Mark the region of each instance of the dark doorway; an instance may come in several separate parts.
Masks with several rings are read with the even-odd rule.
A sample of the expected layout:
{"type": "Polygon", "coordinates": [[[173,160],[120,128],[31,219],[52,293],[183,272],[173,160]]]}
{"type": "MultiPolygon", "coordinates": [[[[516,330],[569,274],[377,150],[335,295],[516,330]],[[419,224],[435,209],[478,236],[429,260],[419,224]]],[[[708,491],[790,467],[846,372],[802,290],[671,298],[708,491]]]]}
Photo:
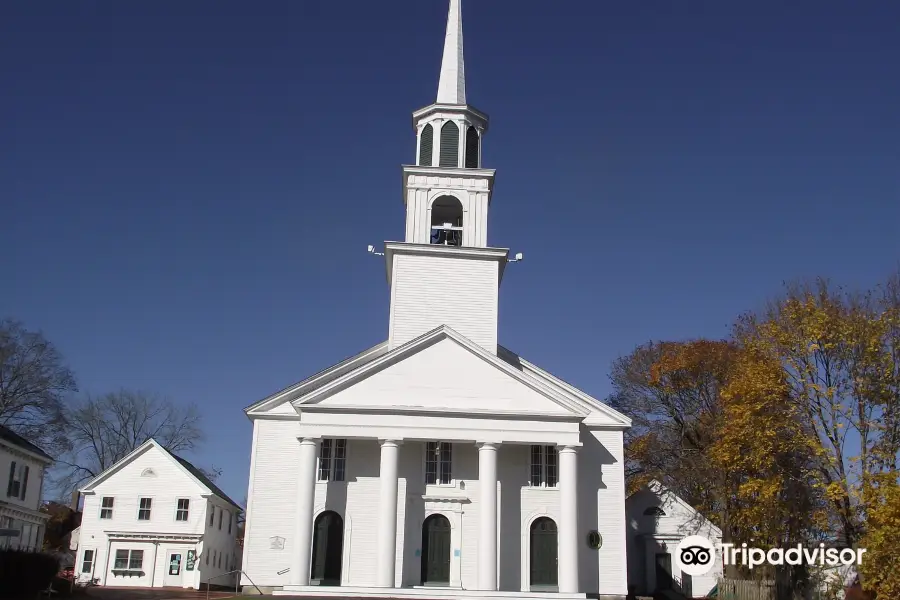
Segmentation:
{"type": "Polygon", "coordinates": [[[556,588],[558,584],[558,535],[556,523],[550,518],[543,517],[537,519],[532,523],[530,533],[530,584],[532,588],[556,588]]]}
{"type": "Polygon", "coordinates": [[[421,581],[423,585],[449,585],[450,571],[451,526],[448,519],[442,515],[435,514],[427,518],[423,523],[422,532],[421,581]]]}
{"type": "Polygon", "coordinates": [[[314,533],[312,558],[311,579],[321,585],[330,585],[339,586],[341,579],[343,534],[343,521],[340,515],[333,511],[325,511],[316,518],[314,525],[314,533]]]}
{"type": "Polygon", "coordinates": [[[689,598],[693,598],[692,583],[692,576],[686,573],[682,573],[681,588],[681,593],[685,596],[689,598]]]}
{"type": "Polygon", "coordinates": [[[656,587],[656,591],[664,591],[671,590],[673,586],[671,559],[671,555],[667,553],[657,553],[655,559],[656,587]]]}

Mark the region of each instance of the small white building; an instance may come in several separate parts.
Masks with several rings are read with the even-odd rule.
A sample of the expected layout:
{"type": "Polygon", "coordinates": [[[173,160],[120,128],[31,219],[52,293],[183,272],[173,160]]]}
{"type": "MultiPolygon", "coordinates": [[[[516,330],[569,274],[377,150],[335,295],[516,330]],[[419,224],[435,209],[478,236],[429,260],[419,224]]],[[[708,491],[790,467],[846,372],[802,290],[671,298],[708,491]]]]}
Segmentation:
{"type": "Polygon", "coordinates": [[[626,594],[624,432],[630,419],[498,344],[498,289],[512,259],[508,249],[489,246],[487,232],[495,171],[481,167],[481,145],[489,117],[466,103],[460,1],[451,0],[436,103],[413,113],[417,164],[402,167],[403,197],[406,207],[405,241],[385,243],[383,255],[390,292],[387,340],[251,406],[245,412],[254,425],[244,550],[245,589],[257,585],[265,592],[311,596],[368,597],[489,597],[620,598],[626,594]]]}
{"type": "Polygon", "coordinates": [[[693,577],[680,571],[674,554],[679,543],[686,537],[696,535],[705,537],[715,545],[722,543],[721,530],[676,494],[664,489],[659,482],[653,481],[647,486],[629,496],[626,501],[626,510],[628,526],[627,554],[628,558],[628,583],[638,595],[650,595],[667,590],[680,590],[688,597],[705,597],[723,575],[722,553],[717,550],[714,568],[706,575],[693,577]]]}
{"type": "Polygon", "coordinates": [[[5,492],[0,494],[0,547],[33,551],[40,551],[43,545],[44,536],[49,515],[40,511],[45,470],[54,460],[42,450],[5,426],[0,425],[0,473],[7,474],[5,492]]]}
{"type": "Polygon", "coordinates": [[[96,580],[98,585],[113,586],[156,587],[169,586],[199,589],[201,584],[235,585],[236,574],[224,575],[239,568],[240,559],[236,543],[237,523],[241,508],[191,463],[170,452],[151,438],[124,458],[92,480],[80,490],[84,497],[75,575],[78,581],[96,580]]]}

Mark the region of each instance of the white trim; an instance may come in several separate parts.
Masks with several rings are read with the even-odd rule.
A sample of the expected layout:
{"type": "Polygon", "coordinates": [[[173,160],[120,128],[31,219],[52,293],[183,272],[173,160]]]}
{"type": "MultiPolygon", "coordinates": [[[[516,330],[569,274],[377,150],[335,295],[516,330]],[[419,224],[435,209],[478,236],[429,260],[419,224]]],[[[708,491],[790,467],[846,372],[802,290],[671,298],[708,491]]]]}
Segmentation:
{"type": "MultiPolygon", "coordinates": [[[[559,516],[551,513],[547,507],[541,507],[536,511],[532,512],[523,522],[521,541],[521,591],[524,593],[532,593],[530,577],[531,545],[531,528],[534,522],[541,518],[547,518],[553,521],[557,528],[557,546],[559,543],[559,516]]],[[[557,587],[559,580],[559,551],[557,548],[557,587]]]]}
{"type": "MultiPolygon", "coordinates": [[[[241,562],[242,567],[248,564],[248,552],[250,545],[252,516],[256,469],[256,453],[258,441],[258,423],[253,422],[249,476],[247,503],[244,526],[244,545],[243,543],[241,562]]],[[[244,574],[239,574],[239,581],[242,585],[244,574]]]]}
{"type": "MultiPolygon", "coordinates": [[[[572,413],[572,417],[587,417],[587,411],[580,408],[572,401],[531,377],[526,376],[506,362],[466,338],[448,326],[442,325],[400,346],[352,371],[329,382],[306,395],[295,399],[292,403],[299,415],[308,406],[353,385],[370,374],[397,363],[412,355],[445,339],[450,339],[491,365],[533,390],[543,395],[557,404],[562,408],[572,413]]],[[[495,411],[483,411],[484,415],[499,414],[495,411]]],[[[503,417],[510,416],[509,411],[504,411],[503,417]]],[[[521,412],[526,416],[534,416],[529,412],[521,412]]],[[[358,412],[358,408],[354,408],[349,412],[358,412]]]]}
{"type": "Polygon", "coordinates": [[[257,417],[259,413],[266,411],[286,401],[290,401],[299,396],[307,389],[312,388],[314,389],[330,376],[340,376],[377,357],[387,352],[389,342],[386,340],[315,374],[310,377],[292,385],[255,403],[244,409],[245,413],[249,416],[257,417]]]}

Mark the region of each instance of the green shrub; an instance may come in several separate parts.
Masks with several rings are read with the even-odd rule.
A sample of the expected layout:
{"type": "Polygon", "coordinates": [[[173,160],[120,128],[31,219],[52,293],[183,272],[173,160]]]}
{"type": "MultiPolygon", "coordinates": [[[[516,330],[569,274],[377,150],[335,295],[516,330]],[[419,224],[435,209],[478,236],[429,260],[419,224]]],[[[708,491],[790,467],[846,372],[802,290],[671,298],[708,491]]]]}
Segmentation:
{"type": "Polygon", "coordinates": [[[0,590],[3,590],[4,597],[33,596],[50,585],[59,570],[59,560],[54,556],[49,554],[35,553],[13,550],[0,550],[0,590]]]}

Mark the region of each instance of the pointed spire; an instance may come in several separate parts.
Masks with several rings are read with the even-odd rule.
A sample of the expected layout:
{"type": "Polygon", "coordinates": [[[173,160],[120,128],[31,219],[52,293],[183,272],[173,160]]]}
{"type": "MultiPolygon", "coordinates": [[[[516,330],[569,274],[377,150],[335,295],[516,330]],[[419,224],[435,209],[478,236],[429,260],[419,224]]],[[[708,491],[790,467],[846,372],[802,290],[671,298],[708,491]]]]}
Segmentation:
{"type": "Polygon", "coordinates": [[[461,8],[461,0],[450,0],[450,4],[437,97],[437,103],[443,104],[466,105],[465,78],[461,8]]]}

